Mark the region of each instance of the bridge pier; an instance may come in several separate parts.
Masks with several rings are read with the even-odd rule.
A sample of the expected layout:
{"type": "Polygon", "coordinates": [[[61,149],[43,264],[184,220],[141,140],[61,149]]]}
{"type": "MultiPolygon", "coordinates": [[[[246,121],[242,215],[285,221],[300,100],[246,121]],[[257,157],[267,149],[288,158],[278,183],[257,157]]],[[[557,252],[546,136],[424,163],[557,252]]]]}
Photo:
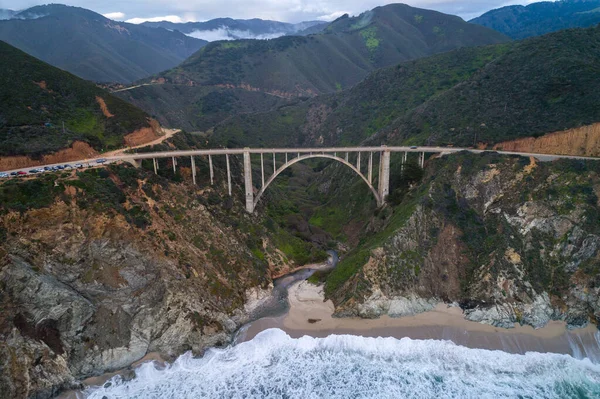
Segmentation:
{"type": "MultiPolygon", "coordinates": [[[[261,160],[261,170],[262,186],[260,187],[264,187],[265,183],[264,166],[264,158],[263,153],[260,154],[261,160]]],[[[287,157],[287,154],[286,155],[287,157]]]]}
{"type": "Polygon", "coordinates": [[[230,197],[232,194],[231,178],[230,165],[229,158],[229,154],[226,154],[226,164],[227,170],[228,188],[228,193],[230,197]]]}
{"type": "Polygon", "coordinates": [[[419,163],[420,167],[423,168],[424,168],[425,154],[423,151],[421,154],[420,152],[419,163]]]}
{"type": "Polygon", "coordinates": [[[380,158],[379,183],[379,194],[381,203],[377,205],[382,206],[385,202],[386,198],[389,194],[389,188],[390,166],[390,151],[384,147],[381,153],[380,158]]]}
{"type": "Polygon", "coordinates": [[[373,160],[373,153],[371,152],[369,153],[368,170],[368,180],[369,184],[372,184],[372,178],[373,160]]]}
{"type": "Polygon", "coordinates": [[[191,156],[191,166],[192,170],[193,184],[196,185],[196,171],[195,160],[193,156],[191,156]]]}
{"type": "Polygon", "coordinates": [[[157,162],[155,157],[154,159],[153,157],[153,161],[154,173],[157,174],[158,168],[157,162]]]}
{"type": "Polygon", "coordinates": [[[211,185],[213,185],[214,175],[212,159],[212,157],[209,153],[208,159],[209,159],[210,178],[211,185]]]}
{"type": "MultiPolygon", "coordinates": [[[[244,166],[244,173],[245,191],[246,205],[246,209],[248,213],[253,213],[254,209],[254,197],[252,180],[251,159],[250,153],[246,150],[243,154],[244,166]]],[[[263,175],[263,181],[264,179],[264,173],[263,175]]]]}
{"type": "Polygon", "coordinates": [[[173,169],[173,173],[176,174],[176,158],[174,157],[172,157],[172,163],[173,169]]]}

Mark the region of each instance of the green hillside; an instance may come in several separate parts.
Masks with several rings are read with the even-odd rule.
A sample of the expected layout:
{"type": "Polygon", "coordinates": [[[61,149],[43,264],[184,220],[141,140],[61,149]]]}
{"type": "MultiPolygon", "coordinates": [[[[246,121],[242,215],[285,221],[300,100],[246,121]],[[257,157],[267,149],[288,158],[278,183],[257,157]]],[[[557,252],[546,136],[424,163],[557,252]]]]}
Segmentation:
{"type": "Polygon", "coordinates": [[[458,17],[398,4],[375,8],[355,18],[344,16],[330,24],[323,33],[302,37],[283,37],[267,41],[249,40],[211,43],[192,56],[178,67],[160,75],[169,82],[185,84],[245,86],[286,96],[311,95],[331,92],[350,87],[366,77],[368,73],[378,68],[462,47],[499,43],[507,41],[507,37],[484,27],[467,23],[458,17]]]}
{"type": "Polygon", "coordinates": [[[207,42],[186,36],[180,32],[112,21],[99,14],[80,8],[54,4],[34,7],[17,14],[13,20],[0,21],[0,39],[50,64],[70,72],[84,79],[102,82],[131,82],[174,67],[203,46],[207,42]]]}
{"type": "Polygon", "coordinates": [[[587,125],[600,121],[600,27],[563,31],[527,40],[516,44],[505,54],[489,63],[465,82],[429,99],[421,106],[412,110],[393,123],[376,138],[380,141],[472,145],[478,142],[493,143],[520,137],[539,136],[548,133],[587,125]]]}
{"type": "Polygon", "coordinates": [[[546,1],[530,4],[526,6],[517,5],[504,7],[490,11],[475,19],[469,21],[503,33],[515,39],[521,39],[545,34],[568,28],[585,27],[590,27],[600,23],[600,0],[561,0],[559,1],[546,1]]]}
{"type": "Polygon", "coordinates": [[[85,81],[69,73],[44,63],[5,43],[0,40],[0,129],[0,155],[24,155],[37,156],[69,147],[74,140],[84,140],[98,150],[119,147],[123,144],[123,136],[140,128],[149,126],[148,114],[96,87],[93,83],[85,81]],[[103,100],[112,116],[108,118],[104,115],[97,98],[103,100]]]}
{"type": "Polygon", "coordinates": [[[518,137],[537,135],[585,125],[600,121],[600,81],[596,78],[600,72],[600,27],[564,31],[519,42],[476,48],[467,48],[401,64],[374,72],[364,81],[347,91],[300,102],[268,113],[238,116],[217,127],[213,139],[222,142],[233,139],[244,145],[253,144],[259,136],[276,145],[356,144],[368,139],[370,143],[444,144],[471,145],[480,141],[493,143],[518,137]]]}
{"type": "Polygon", "coordinates": [[[267,111],[278,105],[285,103],[283,99],[272,95],[240,89],[230,89],[215,87],[193,87],[182,85],[165,84],[144,86],[135,89],[118,92],[115,95],[144,110],[157,119],[162,125],[175,127],[189,131],[207,131],[236,113],[251,113],[267,111]]]}

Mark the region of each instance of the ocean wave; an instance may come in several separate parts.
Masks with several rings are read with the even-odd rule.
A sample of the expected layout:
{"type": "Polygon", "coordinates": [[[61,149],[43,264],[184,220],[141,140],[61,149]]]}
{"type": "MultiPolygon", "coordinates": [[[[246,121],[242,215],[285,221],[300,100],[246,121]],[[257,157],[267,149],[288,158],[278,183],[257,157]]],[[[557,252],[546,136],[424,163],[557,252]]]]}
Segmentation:
{"type": "Polygon", "coordinates": [[[271,329],[262,332],[252,340],[224,349],[211,349],[201,358],[195,358],[189,353],[183,355],[166,368],[157,367],[154,363],[145,363],[136,370],[136,379],[124,382],[118,375],[103,387],[90,388],[85,392],[91,399],[152,398],[411,398],[589,398],[600,397],[600,366],[587,359],[579,360],[567,355],[529,352],[522,355],[503,352],[462,347],[449,341],[384,338],[370,338],[348,335],[333,335],[326,338],[305,337],[294,340],[281,330],[271,329]]]}

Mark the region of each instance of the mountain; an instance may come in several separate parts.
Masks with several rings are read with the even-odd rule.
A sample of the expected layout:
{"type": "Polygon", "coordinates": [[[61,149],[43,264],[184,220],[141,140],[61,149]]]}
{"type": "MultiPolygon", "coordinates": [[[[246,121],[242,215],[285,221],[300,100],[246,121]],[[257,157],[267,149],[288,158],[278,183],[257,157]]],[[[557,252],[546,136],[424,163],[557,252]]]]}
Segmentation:
{"type": "MultiPolygon", "coordinates": [[[[510,140],[590,126],[600,121],[600,83],[597,78],[600,71],[600,28],[566,30],[518,42],[463,49],[403,63],[376,71],[356,86],[346,91],[290,104],[265,113],[238,115],[215,127],[212,138],[221,144],[232,140],[241,145],[255,145],[259,136],[266,145],[328,145],[368,143],[441,144],[471,146],[480,143],[491,145],[510,140]]],[[[580,148],[581,140],[571,140],[562,148],[552,150],[590,155],[597,132],[581,133],[583,139],[586,134],[590,140],[580,148]]]]}
{"type": "Polygon", "coordinates": [[[503,33],[515,39],[520,39],[544,34],[568,28],[595,26],[600,22],[600,0],[561,0],[557,1],[533,3],[526,6],[517,5],[504,7],[490,11],[475,19],[469,21],[503,33]]]}
{"type": "Polygon", "coordinates": [[[219,18],[203,22],[173,23],[168,21],[152,22],[144,22],[142,25],[150,27],[157,27],[167,29],[172,31],[177,30],[187,35],[208,41],[223,40],[248,39],[270,39],[287,35],[305,35],[319,32],[329,24],[322,21],[308,21],[294,24],[275,21],[258,19],[251,19],[247,20],[226,18],[219,18]]]}
{"type": "Polygon", "coordinates": [[[13,18],[14,15],[18,13],[17,12],[12,10],[6,9],[0,9],[0,20],[7,20],[13,18]]]}
{"type": "Polygon", "coordinates": [[[55,4],[34,7],[18,13],[10,20],[0,21],[0,39],[40,59],[85,79],[99,81],[131,82],[173,67],[202,47],[207,42],[186,36],[182,33],[113,21],[86,9],[55,4]]]}
{"type": "Polygon", "coordinates": [[[349,87],[363,79],[369,72],[381,67],[462,47],[499,43],[508,41],[507,37],[490,29],[468,23],[457,17],[400,4],[394,4],[374,9],[353,18],[344,16],[330,24],[323,33],[303,37],[289,36],[266,41],[256,40],[244,40],[210,43],[177,67],[159,75],[168,83],[195,85],[223,85],[267,92],[285,97],[326,93],[349,87]]]}
{"type": "Polygon", "coordinates": [[[124,145],[123,137],[141,129],[155,129],[146,113],[98,88],[93,83],[86,81],[34,58],[4,42],[0,41],[0,119],[0,159],[5,156],[23,155],[36,157],[70,147],[76,141],[84,141],[97,150],[120,147],[124,145]]]}

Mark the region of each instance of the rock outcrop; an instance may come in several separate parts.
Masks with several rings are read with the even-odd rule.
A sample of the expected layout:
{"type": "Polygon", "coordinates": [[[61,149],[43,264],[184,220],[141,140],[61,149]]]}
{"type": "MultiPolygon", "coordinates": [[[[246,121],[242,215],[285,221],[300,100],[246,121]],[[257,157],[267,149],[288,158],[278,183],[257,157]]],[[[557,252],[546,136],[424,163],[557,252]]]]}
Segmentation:
{"type": "Polygon", "coordinates": [[[260,300],[272,287],[270,271],[278,267],[285,269],[290,261],[270,244],[268,231],[260,225],[260,216],[251,216],[235,205],[231,206],[216,190],[203,191],[190,185],[177,183],[132,168],[112,167],[107,170],[93,170],[65,177],[52,176],[4,187],[2,209],[0,217],[0,393],[6,398],[51,397],[62,389],[78,387],[80,379],[127,367],[153,351],[168,359],[189,350],[201,354],[205,348],[227,344],[238,327],[247,322],[251,308],[243,306],[253,298],[260,300]],[[37,196],[20,196],[34,184],[37,196]]]}
{"type": "Polygon", "coordinates": [[[533,159],[486,154],[482,155],[461,154],[430,161],[425,178],[407,194],[400,205],[382,210],[377,217],[369,237],[339,265],[342,271],[345,263],[359,262],[358,271],[330,295],[340,316],[378,317],[383,314],[398,316],[428,310],[435,301],[459,302],[467,319],[508,328],[519,322],[538,328],[545,326],[549,320],[565,320],[570,327],[582,327],[600,317],[600,230],[600,165],[595,162],[573,161],[539,162],[533,159]]]}

